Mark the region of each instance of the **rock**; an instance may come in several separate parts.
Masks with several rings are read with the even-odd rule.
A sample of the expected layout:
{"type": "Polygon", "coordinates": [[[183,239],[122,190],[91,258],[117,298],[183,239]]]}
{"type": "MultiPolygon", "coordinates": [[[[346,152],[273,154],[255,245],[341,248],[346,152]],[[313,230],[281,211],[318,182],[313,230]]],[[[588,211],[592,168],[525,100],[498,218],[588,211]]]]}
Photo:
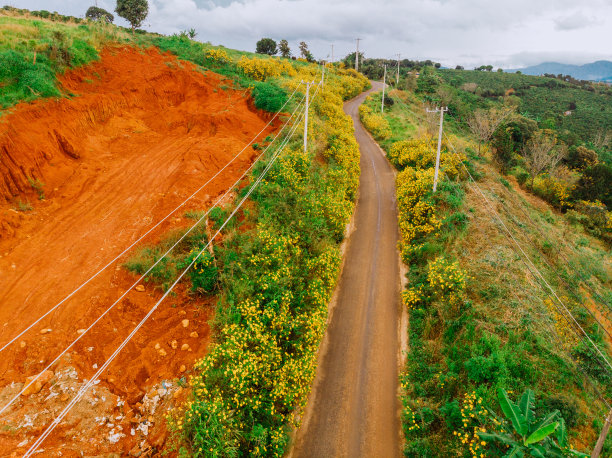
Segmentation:
{"type": "MultiPolygon", "coordinates": [[[[26,396],[39,393],[44,385],[48,383],[55,375],[53,371],[47,370],[42,373],[35,382],[30,385],[24,392],[23,395],[26,396]]],[[[36,378],[36,376],[31,376],[26,379],[26,385],[36,378]]]]}
{"type": "Polygon", "coordinates": [[[79,329],[75,332],[78,332],[76,333],[80,335],[83,334],[85,331],[85,329],[79,329]]]}
{"type": "Polygon", "coordinates": [[[164,349],[160,349],[159,352],[160,356],[164,357],[168,354],[167,353],[164,349]]]}
{"type": "Polygon", "coordinates": [[[40,334],[46,334],[52,332],[52,329],[48,328],[44,329],[43,328],[40,332],[40,334]]]}
{"type": "Polygon", "coordinates": [[[67,394],[64,394],[59,398],[61,402],[65,402],[68,401],[69,397],[67,394]]]}
{"type": "Polygon", "coordinates": [[[175,340],[174,340],[170,342],[170,347],[171,345],[172,349],[177,349],[178,345],[178,342],[175,340]]]}
{"type": "Polygon", "coordinates": [[[145,289],[144,285],[140,284],[141,285],[136,286],[135,291],[140,292],[144,292],[145,290],[145,289]]]}
{"type": "Polygon", "coordinates": [[[199,334],[195,331],[194,331],[190,333],[190,337],[194,338],[198,338],[199,336],[199,334]]]}
{"type": "Polygon", "coordinates": [[[188,344],[184,344],[181,346],[181,350],[184,351],[188,350],[190,348],[188,344]]]}
{"type": "Polygon", "coordinates": [[[179,315],[182,316],[186,315],[186,312],[184,310],[180,310],[182,311],[179,311],[179,315]]]}
{"type": "Polygon", "coordinates": [[[185,329],[186,328],[189,326],[189,321],[188,319],[184,319],[183,321],[182,319],[182,325],[185,329]]]}
{"type": "Polygon", "coordinates": [[[186,367],[185,365],[181,365],[179,369],[180,372],[182,373],[186,371],[186,367]]]}
{"type": "Polygon", "coordinates": [[[159,350],[161,347],[162,346],[158,343],[156,343],[155,348],[157,350],[159,350]]]}
{"type": "Polygon", "coordinates": [[[20,344],[20,348],[24,348],[26,347],[26,343],[25,341],[21,341],[20,344]]]}

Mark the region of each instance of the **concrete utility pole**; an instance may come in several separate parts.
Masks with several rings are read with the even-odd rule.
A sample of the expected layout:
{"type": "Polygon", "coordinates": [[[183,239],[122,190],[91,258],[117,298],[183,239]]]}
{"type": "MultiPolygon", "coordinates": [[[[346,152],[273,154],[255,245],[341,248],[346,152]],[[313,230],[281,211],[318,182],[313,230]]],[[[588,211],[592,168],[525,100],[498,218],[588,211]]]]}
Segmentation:
{"type": "Polygon", "coordinates": [[[591,455],[591,458],[599,458],[608,432],[610,428],[612,420],[612,409],[611,409],[606,419],[603,427],[595,447],[591,455]]]}
{"type": "Polygon", "coordinates": [[[381,113],[384,113],[384,102],[385,96],[386,78],[386,63],[384,66],[383,85],[382,95],[381,102],[381,113]]]}
{"type": "Polygon", "coordinates": [[[399,86],[399,82],[400,66],[400,58],[401,54],[398,53],[397,56],[398,56],[397,67],[396,85],[397,88],[399,86]]]}
{"type": "Polygon", "coordinates": [[[363,39],[360,38],[356,38],[356,43],[357,43],[356,47],[355,66],[355,70],[358,71],[359,52],[359,41],[363,39]]]}
{"type": "Polygon", "coordinates": [[[309,101],[309,91],[310,85],[311,85],[315,82],[306,82],[307,89],[306,96],[305,120],[304,129],[304,135],[303,144],[304,152],[308,151],[307,150],[307,143],[308,127],[308,123],[309,101]]]}
{"type": "Polygon", "coordinates": [[[440,107],[433,110],[427,109],[427,112],[440,112],[440,120],[439,135],[438,140],[436,161],[434,179],[433,191],[436,192],[437,188],[437,184],[439,169],[440,156],[441,148],[441,144],[443,129],[443,120],[444,112],[448,111],[448,107],[440,107]]]}

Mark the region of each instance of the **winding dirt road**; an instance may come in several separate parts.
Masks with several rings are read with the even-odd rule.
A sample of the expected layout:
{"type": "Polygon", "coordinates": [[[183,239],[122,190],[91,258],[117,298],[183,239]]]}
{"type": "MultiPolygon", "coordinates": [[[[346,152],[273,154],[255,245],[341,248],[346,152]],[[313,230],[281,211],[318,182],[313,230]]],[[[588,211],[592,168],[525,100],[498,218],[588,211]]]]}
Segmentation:
{"type": "Polygon", "coordinates": [[[398,388],[400,304],[401,285],[397,250],[398,232],[393,170],[359,121],[358,108],[368,94],[382,88],[381,83],[373,83],[373,89],[346,103],[344,111],[352,117],[361,153],[360,193],[354,216],[355,229],[348,242],[343,270],[336,292],[327,333],[322,344],[317,375],[302,426],[297,434],[292,457],[395,457],[400,455],[400,432],[398,388]]]}

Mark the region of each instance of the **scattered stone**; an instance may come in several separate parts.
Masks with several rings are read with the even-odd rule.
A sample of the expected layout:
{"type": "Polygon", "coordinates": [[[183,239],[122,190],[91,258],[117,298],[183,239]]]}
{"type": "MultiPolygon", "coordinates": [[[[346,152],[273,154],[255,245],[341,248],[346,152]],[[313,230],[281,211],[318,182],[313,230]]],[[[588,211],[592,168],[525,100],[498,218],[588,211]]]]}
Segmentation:
{"type": "Polygon", "coordinates": [[[199,336],[199,334],[195,331],[194,331],[190,333],[190,337],[194,338],[198,338],[199,336]]]}
{"type": "Polygon", "coordinates": [[[42,329],[40,332],[40,334],[46,334],[52,332],[52,329],[50,328],[45,328],[47,329],[42,329]]]}
{"type": "Polygon", "coordinates": [[[135,291],[140,292],[144,292],[145,290],[145,289],[144,285],[140,284],[141,285],[136,286],[135,291]]]}
{"type": "Polygon", "coordinates": [[[186,371],[186,367],[185,365],[181,365],[179,369],[180,372],[182,373],[186,371]]]}
{"type": "Polygon", "coordinates": [[[179,310],[179,315],[182,316],[186,315],[186,311],[182,310],[180,312],[179,310]]]}
{"type": "Polygon", "coordinates": [[[182,319],[182,325],[185,329],[186,328],[189,326],[189,321],[188,319],[184,319],[183,321],[182,319]]]}
{"type": "Polygon", "coordinates": [[[178,345],[178,342],[176,340],[172,340],[170,343],[170,345],[172,348],[173,349],[177,349],[178,345]]]}
{"type": "Polygon", "coordinates": [[[85,329],[79,329],[75,332],[78,332],[76,333],[80,335],[83,334],[85,331],[85,329]]]}
{"type": "Polygon", "coordinates": [[[21,341],[20,344],[20,348],[24,348],[26,347],[26,343],[25,341],[21,341]]]}
{"type": "MultiPolygon", "coordinates": [[[[48,370],[42,373],[39,378],[33,382],[24,392],[23,395],[26,396],[39,393],[44,385],[50,381],[54,376],[54,371],[48,370]]],[[[26,379],[26,385],[36,378],[36,376],[31,376],[26,379]]]]}
{"type": "Polygon", "coordinates": [[[59,399],[61,402],[65,402],[68,401],[69,397],[67,394],[63,394],[59,399]]]}
{"type": "Polygon", "coordinates": [[[167,353],[164,349],[160,349],[159,352],[160,356],[164,357],[168,354],[167,353]]]}
{"type": "Polygon", "coordinates": [[[184,351],[188,350],[190,348],[188,344],[184,344],[181,346],[181,350],[184,351]]]}
{"type": "Polygon", "coordinates": [[[157,350],[159,350],[161,347],[162,346],[158,343],[156,343],[155,348],[157,350]]]}

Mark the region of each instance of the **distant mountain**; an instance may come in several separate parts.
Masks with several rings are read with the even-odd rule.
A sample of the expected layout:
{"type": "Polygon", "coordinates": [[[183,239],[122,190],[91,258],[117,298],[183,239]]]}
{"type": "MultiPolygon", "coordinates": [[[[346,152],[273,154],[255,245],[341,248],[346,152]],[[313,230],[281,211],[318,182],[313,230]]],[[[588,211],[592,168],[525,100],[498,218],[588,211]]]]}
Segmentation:
{"type": "Polygon", "coordinates": [[[515,72],[518,70],[525,74],[532,75],[541,75],[545,73],[557,75],[560,74],[569,75],[577,79],[596,81],[604,81],[609,82],[612,77],[612,61],[602,60],[583,65],[573,65],[554,62],[546,62],[537,65],[519,69],[507,70],[509,72],[515,72]]]}

